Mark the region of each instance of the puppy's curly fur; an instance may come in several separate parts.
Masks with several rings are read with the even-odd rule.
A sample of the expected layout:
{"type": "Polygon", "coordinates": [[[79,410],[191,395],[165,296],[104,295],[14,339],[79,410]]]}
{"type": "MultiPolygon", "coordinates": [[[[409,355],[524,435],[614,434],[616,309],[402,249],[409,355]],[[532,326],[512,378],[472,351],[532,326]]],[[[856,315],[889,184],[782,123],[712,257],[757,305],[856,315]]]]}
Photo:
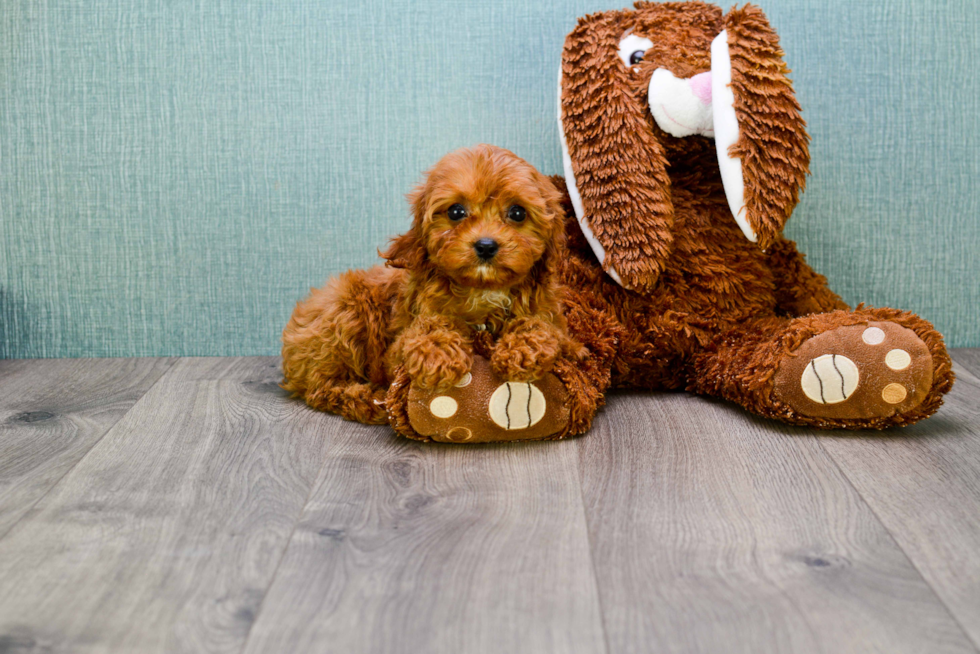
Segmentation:
{"type": "Polygon", "coordinates": [[[481,145],[451,153],[438,162],[409,196],[414,216],[410,231],[394,239],[384,256],[387,266],[345,272],[298,304],[283,334],[283,387],[316,408],[361,422],[379,424],[388,422],[383,399],[391,381],[404,371],[420,389],[442,391],[460,381],[471,368],[475,330],[487,330],[496,338],[490,361],[495,373],[511,381],[532,381],[549,372],[559,356],[583,357],[587,352],[568,336],[556,273],[565,242],[561,196],[549,179],[514,154],[497,146],[481,145]],[[487,244],[496,251],[487,257],[487,244]]]}

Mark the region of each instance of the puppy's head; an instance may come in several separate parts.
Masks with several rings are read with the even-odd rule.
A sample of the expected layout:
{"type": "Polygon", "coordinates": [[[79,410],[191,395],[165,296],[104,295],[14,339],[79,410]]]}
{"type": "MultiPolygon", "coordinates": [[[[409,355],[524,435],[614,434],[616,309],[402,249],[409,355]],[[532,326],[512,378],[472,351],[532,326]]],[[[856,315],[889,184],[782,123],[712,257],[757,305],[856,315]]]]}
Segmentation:
{"type": "Polygon", "coordinates": [[[463,286],[482,289],[502,289],[510,287],[535,274],[552,269],[564,239],[563,219],[559,193],[550,180],[525,161],[507,150],[489,145],[479,145],[472,148],[458,150],[443,157],[426,175],[422,183],[408,196],[414,215],[411,231],[395,239],[384,255],[390,266],[419,270],[430,269],[442,274],[463,286]]]}

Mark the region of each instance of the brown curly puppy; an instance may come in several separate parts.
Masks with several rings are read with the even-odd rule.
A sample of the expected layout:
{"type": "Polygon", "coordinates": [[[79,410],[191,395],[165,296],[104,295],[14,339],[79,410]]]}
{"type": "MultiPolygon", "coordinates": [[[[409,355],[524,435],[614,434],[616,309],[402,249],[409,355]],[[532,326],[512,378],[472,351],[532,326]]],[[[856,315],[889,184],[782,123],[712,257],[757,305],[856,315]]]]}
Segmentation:
{"type": "Polygon", "coordinates": [[[550,371],[559,356],[579,358],[586,352],[567,335],[556,272],[565,237],[561,197],[549,179],[510,151],[487,145],[452,152],[437,163],[409,196],[414,216],[412,227],[383,253],[387,266],[345,272],[298,304],[283,334],[284,388],[303,398],[311,407],[365,423],[386,424],[385,393],[396,371],[404,370],[420,390],[443,391],[460,382],[472,367],[475,332],[488,331],[495,339],[490,362],[495,374],[512,381],[534,381],[550,371]]]}

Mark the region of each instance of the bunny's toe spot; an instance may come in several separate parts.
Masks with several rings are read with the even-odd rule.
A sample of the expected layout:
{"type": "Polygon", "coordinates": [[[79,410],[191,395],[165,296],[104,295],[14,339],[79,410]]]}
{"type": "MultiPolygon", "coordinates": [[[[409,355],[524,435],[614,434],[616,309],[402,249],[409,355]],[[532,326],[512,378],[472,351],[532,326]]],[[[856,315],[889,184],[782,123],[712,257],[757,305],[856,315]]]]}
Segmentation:
{"type": "Polygon", "coordinates": [[[889,404],[897,404],[903,401],[907,395],[906,389],[901,384],[891,383],[883,388],[881,395],[883,400],[889,404]]]}
{"type": "Polygon", "coordinates": [[[430,411],[435,417],[444,419],[449,418],[456,414],[458,407],[456,400],[447,396],[438,396],[432,400],[429,407],[430,411]]]}
{"type": "Polygon", "coordinates": [[[886,364],[891,370],[898,371],[904,370],[910,366],[912,361],[909,353],[901,349],[893,349],[886,354],[885,361],[886,364]]]}
{"type": "Polygon", "coordinates": [[[457,426],[449,430],[446,435],[446,439],[451,442],[465,442],[471,440],[473,436],[472,432],[469,428],[457,426]]]}
{"type": "Polygon", "coordinates": [[[885,338],[885,334],[883,330],[877,327],[869,327],[862,333],[862,340],[869,345],[877,345],[882,343],[885,338]]]}

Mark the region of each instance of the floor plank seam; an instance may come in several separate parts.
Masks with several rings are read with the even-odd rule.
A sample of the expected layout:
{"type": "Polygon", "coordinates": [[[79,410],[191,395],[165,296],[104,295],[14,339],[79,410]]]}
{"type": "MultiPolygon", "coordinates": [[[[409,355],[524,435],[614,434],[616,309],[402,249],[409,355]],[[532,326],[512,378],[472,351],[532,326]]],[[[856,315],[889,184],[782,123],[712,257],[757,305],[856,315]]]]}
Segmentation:
{"type": "MultiPolygon", "coordinates": [[[[960,361],[959,361],[954,358],[954,362],[960,367],[962,368],[962,371],[957,377],[958,380],[964,372],[971,377],[977,380],[980,380],[980,372],[976,372],[969,366],[960,361]]],[[[955,387],[955,381],[954,384],[955,387]]]]}
{"type": "Polygon", "coordinates": [[[846,481],[848,485],[856,494],[876,519],[912,568],[926,584],[940,604],[945,610],[955,624],[959,627],[969,643],[973,645],[974,651],[980,654],[980,644],[972,637],[971,633],[939,593],[934,585],[926,576],[902,545],[894,533],[874,507],[855,485],[850,477],[830,451],[824,445],[819,436],[811,436],[817,443],[846,481]]]}
{"type": "Polygon", "coordinates": [[[166,369],[133,403],[119,418],[106,428],[104,432],[99,436],[78,460],[73,463],[61,476],[42,493],[18,519],[9,526],[7,530],[0,534],[0,542],[17,528],[36,506],[42,502],[55,488],[59,487],[62,482],[82,461],[86,459],[89,455],[104,439],[133,409],[155,386],[168,375],[180,358],[169,356],[170,362],[166,369]]]}
{"type": "Polygon", "coordinates": [[[317,470],[304,501],[301,506],[285,545],[281,553],[255,612],[252,620],[248,627],[242,646],[239,652],[244,653],[248,648],[254,627],[258,622],[262,614],[270,590],[275,582],[283,562],[292,544],[293,539],[303,519],[310,501],[318,487],[318,482],[329,458],[329,449],[317,470]]]}
{"type": "MultiPolygon", "coordinates": [[[[612,652],[609,642],[604,605],[600,589],[594,554],[593,543],[585,501],[582,473],[581,441],[576,443],[576,470],[579,487],[580,506],[585,530],[585,534],[588,547],[589,565],[595,588],[596,598],[599,610],[600,624],[602,630],[603,642],[606,654],[612,652]]],[[[588,438],[587,434],[578,438],[588,438]]]]}
{"type": "Polygon", "coordinates": [[[968,358],[956,358],[957,350],[953,349],[950,353],[953,361],[975,377],[980,378],[980,367],[974,368],[972,364],[973,362],[968,358]]]}

